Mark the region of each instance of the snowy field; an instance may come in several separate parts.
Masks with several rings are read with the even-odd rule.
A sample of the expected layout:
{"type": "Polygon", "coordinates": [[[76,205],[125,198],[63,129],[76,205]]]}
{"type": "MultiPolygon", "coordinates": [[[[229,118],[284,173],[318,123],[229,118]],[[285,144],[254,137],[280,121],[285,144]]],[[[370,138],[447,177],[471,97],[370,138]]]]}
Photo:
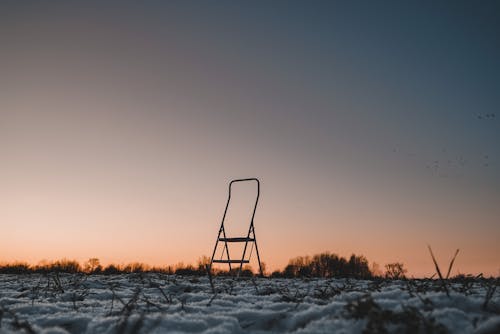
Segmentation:
{"type": "Polygon", "coordinates": [[[0,332],[55,333],[263,333],[276,332],[321,333],[500,333],[500,294],[497,290],[498,281],[470,279],[448,285],[449,297],[439,281],[422,280],[400,281],[367,281],[336,279],[245,279],[236,282],[227,278],[215,277],[213,289],[207,277],[184,277],[155,274],[132,274],[111,276],[91,275],[50,274],[46,275],[0,275],[0,332]]]}

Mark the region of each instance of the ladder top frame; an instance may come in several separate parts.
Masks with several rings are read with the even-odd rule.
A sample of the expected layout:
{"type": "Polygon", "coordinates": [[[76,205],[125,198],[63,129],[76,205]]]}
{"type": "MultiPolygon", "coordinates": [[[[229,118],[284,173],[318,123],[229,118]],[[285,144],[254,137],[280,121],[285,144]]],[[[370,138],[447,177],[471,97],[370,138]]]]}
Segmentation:
{"type": "Polygon", "coordinates": [[[232,191],[232,187],[234,183],[251,181],[255,181],[257,184],[257,194],[254,207],[250,224],[252,228],[254,224],[254,219],[260,195],[260,182],[258,178],[245,178],[241,179],[235,179],[229,182],[229,193],[227,202],[223,217],[221,224],[221,229],[223,228],[225,219],[229,205],[231,198],[232,191]]]}

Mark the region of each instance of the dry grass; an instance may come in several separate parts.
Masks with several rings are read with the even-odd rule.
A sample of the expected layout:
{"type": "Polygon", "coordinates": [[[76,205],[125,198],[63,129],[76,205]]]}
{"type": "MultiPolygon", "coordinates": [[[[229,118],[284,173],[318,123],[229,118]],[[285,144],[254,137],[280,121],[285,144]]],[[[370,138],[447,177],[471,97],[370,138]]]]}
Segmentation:
{"type": "Polygon", "coordinates": [[[428,248],[434,264],[435,266],[436,271],[442,284],[443,289],[446,293],[448,297],[450,297],[448,285],[447,281],[451,272],[452,268],[453,265],[457,255],[458,255],[459,249],[457,249],[449,265],[448,270],[446,277],[443,277],[439,266],[432,251],[432,248],[428,244],[428,248]]]}

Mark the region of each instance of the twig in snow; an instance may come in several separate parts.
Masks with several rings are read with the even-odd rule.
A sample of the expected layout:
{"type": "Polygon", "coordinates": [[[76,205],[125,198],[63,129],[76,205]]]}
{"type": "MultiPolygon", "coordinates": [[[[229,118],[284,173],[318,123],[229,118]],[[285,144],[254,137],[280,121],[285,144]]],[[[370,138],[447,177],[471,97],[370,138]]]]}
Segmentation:
{"type": "Polygon", "coordinates": [[[488,305],[492,298],[496,290],[497,286],[493,281],[493,284],[490,284],[486,293],[485,300],[482,307],[484,309],[482,310],[487,310],[488,305]]]}
{"type": "Polygon", "coordinates": [[[258,287],[254,277],[252,277],[251,280],[256,291],[257,296],[259,293],[258,287]]]}
{"type": "Polygon", "coordinates": [[[457,249],[450,263],[446,277],[446,279],[448,279],[451,272],[451,270],[457,255],[458,255],[459,251],[459,249],[457,249]]]}
{"type": "Polygon", "coordinates": [[[438,275],[442,284],[443,288],[445,291],[448,297],[450,297],[448,287],[446,282],[442,275],[440,270],[439,265],[438,265],[431,248],[429,244],[428,247],[429,250],[433,261],[438,275]]]}
{"type": "Polygon", "coordinates": [[[208,263],[205,267],[209,278],[209,282],[211,286],[212,292],[214,294],[216,294],[216,292],[212,277],[210,265],[209,267],[208,263]]]}

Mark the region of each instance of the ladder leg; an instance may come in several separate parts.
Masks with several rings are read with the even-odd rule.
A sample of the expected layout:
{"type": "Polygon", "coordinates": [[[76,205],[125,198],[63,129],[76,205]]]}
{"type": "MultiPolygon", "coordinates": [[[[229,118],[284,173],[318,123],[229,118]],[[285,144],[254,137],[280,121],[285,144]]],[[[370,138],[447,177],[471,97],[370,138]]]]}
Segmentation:
{"type": "Polygon", "coordinates": [[[209,270],[211,271],[213,262],[216,252],[220,236],[222,229],[223,231],[223,227],[222,225],[219,231],[218,235],[214,248],[213,253],[211,258],[209,270]]]}
{"type": "MultiPolygon", "coordinates": [[[[228,261],[229,260],[231,259],[229,253],[228,244],[227,246],[227,241],[225,241],[225,247],[228,261]]],[[[230,273],[232,269],[231,264],[230,262],[229,263],[228,262],[229,268],[230,273]]],[[[225,239],[227,238],[225,233],[225,229],[223,229],[223,235],[225,239]]]]}
{"type": "MultiPolygon", "coordinates": [[[[239,270],[237,276],[238,279],[240,275],[241,274],[243,265],[243,261],[245,258],[247,248],[249,240],[248,242],[249,237],[250,239],[250,234],[253,228],[253,224],[251,224],[251,225],[248,232],[247,236],[247,240],[245,243],[245,244],[244,248],[240,265],[239,270]]],[[[255,241],[255,233],[254,235],[254,243],[255,241]]]]}
{"type": "Polygon", "coordinates": [[[255,232],[253,229],[254,243],[255,247],[258,261],[259,267],[260,276],[262,277],[264,276],[261,264],[260,257],[256,240],[255,232]]]}
{"type": "Polygon", "coordinates": [[[239,269],[237,275],[237,277],[238,279],[242,271],[243,263],[244,258],[245,260],[246,248],[247,250],[248,241],[246,241],[245,244],[243,252],[241,261],[239,269]]]}

